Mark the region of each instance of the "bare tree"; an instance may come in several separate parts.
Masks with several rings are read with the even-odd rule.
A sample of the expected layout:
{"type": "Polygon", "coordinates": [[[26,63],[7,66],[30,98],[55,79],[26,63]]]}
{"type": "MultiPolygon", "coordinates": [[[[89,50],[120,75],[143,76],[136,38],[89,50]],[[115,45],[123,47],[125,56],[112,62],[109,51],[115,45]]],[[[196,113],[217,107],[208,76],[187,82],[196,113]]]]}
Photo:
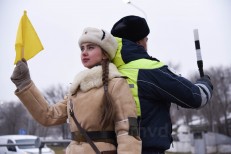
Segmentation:
{"type": "Polygon", "coordinates": [[[24,107],[18,102],[14,102],[12,101],[10,102],[6,102],[2,103],[0,107],[1,123],[1,131],[0,133],[7,134],[15,134],[19,133],[19,130],[25,128],[26,115],[26,111],[24,107]]]}
{"type": "Polygon", "coordinates": [[[214,86],[213,97],[211,101],[210,109],[210,113],[213,119],[217,125],[219,131],[230,136],[228,120],[228,114],[230,114],[231,102],[231,67],[226,67],[228,68],[222,67],[218,67],[216,68],[211,68],[209,72],[209,74],[211,74],[212,81],[214,86]]]}
{"type": "Polygon", "coordinates": [[[60,101],[61,99],[62,101],[67,94],[67,86],[66,88],[59,84],[60,85],[54,86],[53,86],[47,89],[43,92],[44,96],[48,101],[50,104],[54,104],[60,101]]]}
{"type": "MultiPolygon", "coordinates": [[[[175,118],[172,118],[176,121],[183,117],[184,117],[185,123],[188,123],[193,120],[192,118],[193,116],[202,117],[200,118],[206,121],[207,121],[207,127],[209,131],[214,131],[225,134],[230,136],[230,126],[228,116],[231,112],[231,67],[220,67],[222,66],[214,68],[214,67],[209,69],[205,71],[205,74],[208,74],[211,78],[214,87],[213,94],[212,98],[208,104],[199,110],[185,109],[178,107],[179,108],[173,107],[171,110],[171,115],[175,118]]],[[[199,78],[199,74],[196,74],[192,75],[190,81],[194,82],[199,78]]]]}
{"type": "MultiPolygon", "coordinates": [[[[67,94],[67,87],[64,87],[60,85],[56,85],[58,86],[53,86],[48,89],[44,91],[44,95],[46,99],[47,99],[50,104],[54,104],[60,101],[61,99],[62,101],[67,94]]],[[[60,127],[58,128],[60,129],[56,131],[60,131],[59,130],[62,132],[62,137],[65,138],[63,139],[68,138],[69,134],[69,130],[67,124],[63,124],[57,127],[60,127]]]]}

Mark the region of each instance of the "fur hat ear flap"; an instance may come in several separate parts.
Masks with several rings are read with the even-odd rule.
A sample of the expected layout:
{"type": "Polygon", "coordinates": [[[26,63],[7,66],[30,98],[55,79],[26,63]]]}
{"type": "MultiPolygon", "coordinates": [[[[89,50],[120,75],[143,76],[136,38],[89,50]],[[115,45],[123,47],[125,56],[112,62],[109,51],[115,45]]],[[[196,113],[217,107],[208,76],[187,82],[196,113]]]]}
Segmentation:
{"type": "Polygon", "coordinates": [[[82,34],[78,42],[80,47],[82,43],[93,43],[98,45],[105,50],[105,51],[110,57],[110,59],[113,59],[115,55],[118,45],[116,40],[113,35],[104,30],[97,29],[97,28],[88,27],[84,29],[82,34]]]}

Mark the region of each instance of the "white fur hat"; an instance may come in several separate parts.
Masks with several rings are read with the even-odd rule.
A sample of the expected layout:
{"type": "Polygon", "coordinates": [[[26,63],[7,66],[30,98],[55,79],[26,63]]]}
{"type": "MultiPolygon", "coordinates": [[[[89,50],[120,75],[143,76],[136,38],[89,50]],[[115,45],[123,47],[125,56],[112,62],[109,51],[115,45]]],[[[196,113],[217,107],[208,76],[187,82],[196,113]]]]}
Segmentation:
{"type": "Polygon", "coordinates": [[[98,45],[106,51],[110,57],[110,59],[113,59],[115,55],[118,45],[116,40],[113,35],[104,30],[99,29],[90,27],[86,27],[88,28],[85,28],[80,38],[78,42],[80,47],[82,43],[86,43],[88,42],[93,43],[98,45]]]}

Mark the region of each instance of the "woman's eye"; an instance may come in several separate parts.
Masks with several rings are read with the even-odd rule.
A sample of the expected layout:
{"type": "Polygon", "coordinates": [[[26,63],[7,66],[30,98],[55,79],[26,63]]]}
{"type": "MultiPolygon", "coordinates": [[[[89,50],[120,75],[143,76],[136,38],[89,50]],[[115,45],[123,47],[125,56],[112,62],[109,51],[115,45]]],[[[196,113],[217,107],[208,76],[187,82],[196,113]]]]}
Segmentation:
{"type": "Polygon", "coordinates": [[[93,50],[95,48],[93,46],[89,46],[88,48],[89,50],[93,50]]]}
{"type": "Polygon", "coordinates": [[[85,51],[84,50],[84,48],[81,48],[81,52],[85,51]]]}

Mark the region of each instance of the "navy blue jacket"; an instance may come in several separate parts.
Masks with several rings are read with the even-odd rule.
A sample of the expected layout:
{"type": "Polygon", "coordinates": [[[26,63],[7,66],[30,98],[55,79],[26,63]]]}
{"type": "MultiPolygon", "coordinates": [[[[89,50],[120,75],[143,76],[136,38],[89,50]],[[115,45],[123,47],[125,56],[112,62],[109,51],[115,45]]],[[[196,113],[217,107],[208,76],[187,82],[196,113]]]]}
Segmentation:
{"type": "Polygon", "coordinates": [[[205,105],[209,100],[211,98],[212,90],[208,83],[202,80],[198,80],[195,84],[191,82],[185,78],[178,75],[174,73],[165,65],[158,60],[149,56],[143,47],[125,39],[116,38],[119,45],[119,48],[113,61],[117,68],[123,75],[128,77],[128,82],[130,86],[137,105],[138,113],[140,117],[140,134],[142,141],[142,149],[153,149],[168,150],[172,142],[172,126],[170,114],[170,108],[172,102],[182,107],[187,108],[193,108],[197,109],[205,105]]]}

